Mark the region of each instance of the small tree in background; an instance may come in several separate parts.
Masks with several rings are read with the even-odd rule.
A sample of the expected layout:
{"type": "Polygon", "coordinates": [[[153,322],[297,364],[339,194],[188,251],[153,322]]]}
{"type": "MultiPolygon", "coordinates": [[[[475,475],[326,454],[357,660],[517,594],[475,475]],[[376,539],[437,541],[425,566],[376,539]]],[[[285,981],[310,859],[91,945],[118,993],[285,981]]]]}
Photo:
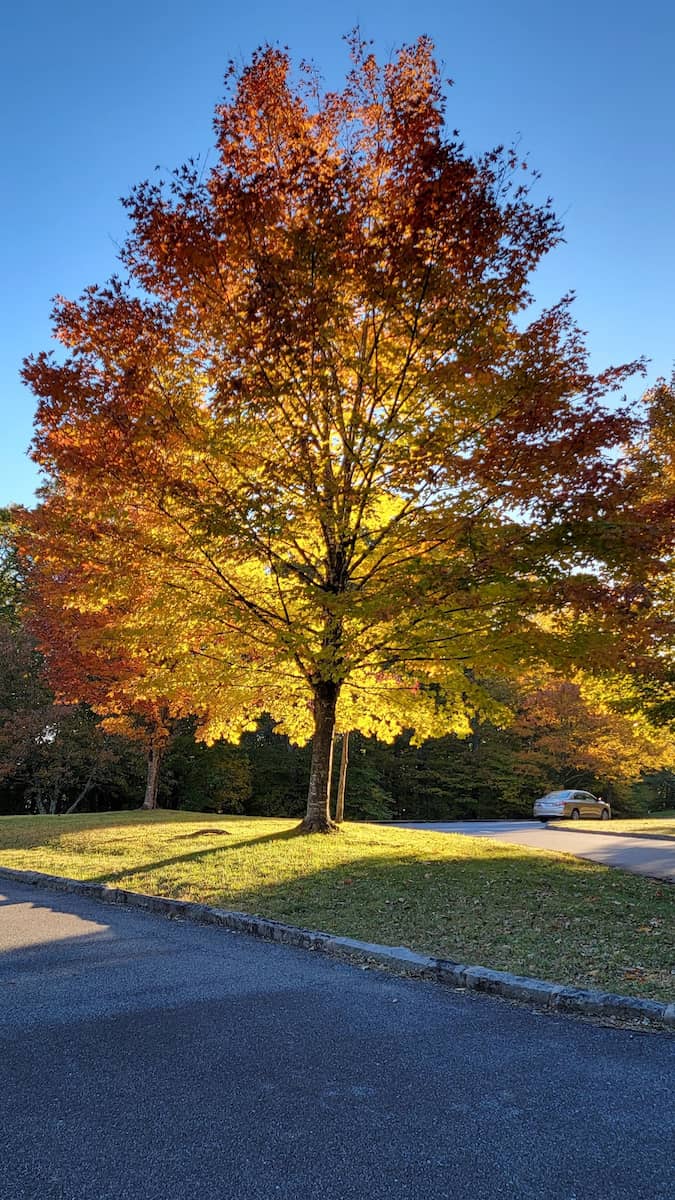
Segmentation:
{"type": "Polygon", "coordinates": [[[86,705],[57,703],[44,680],[41,657],[29,636],[20,626],[9,627],[0,620],[0,790],[7,796],[16,798],[10,807],[46,814],[69,813],[87,805],[94,795],[107,788],[117,803],[125,793],[125,781],[133,779],[137,765],[129,745],[105,732],[96,716],[86,705]]]}
{"type": "Polygon", "coordinates": [[[519,772],[537,771],[550,787],[589,787],[594,780],[603,780],[615,785],[625,785],[649,772],[675,765],[675,738],[652,726],[642,714],[623,714],[612,705],[620,707],[620,690],[608,680],[600,682],[577,675],[572,681],[555,678],[544,679],[522,695],[512,731],[520,744],[517,760],[519,772]]]}
{"type": "MultiPolygon", "coordinates": [[[[53,688],[56,700],[61,705],[86,704],[101,718],[101,729],[142,747],[147,765],[145,792],[142,807],[149,810],[157,807],[162,764],[174,736],[189,711],[175,694],[171,703],[161,696],[143,694],[143,682],[150,649],[133,654],[110,635],[110,614],[81,611],[73,600],[73,577],[66,566],[56,573],[39,559],[28,566],[27,578],[29,585],[23,607],[30,631],[40,651],[40,671],[46,683],[53,688]]],[[[58,550],[56,541],[51,552],[58,550]]]]}
{"type": "Polygon", "coordinates": [[[50,814],[76,811],[96,800],[105,788],[109,804],[124,802],[128,794],[126,787],[135,785],[137,764],[130,747],[104,731],[96,715],[83,703],[60,703],[55,697],[46,679],[44,659],[23,620],[26,595],[25,567],[16,548],[16,526],[11,512],[0,510],[0,808],[9,811],[33,811],[50,814]]]}

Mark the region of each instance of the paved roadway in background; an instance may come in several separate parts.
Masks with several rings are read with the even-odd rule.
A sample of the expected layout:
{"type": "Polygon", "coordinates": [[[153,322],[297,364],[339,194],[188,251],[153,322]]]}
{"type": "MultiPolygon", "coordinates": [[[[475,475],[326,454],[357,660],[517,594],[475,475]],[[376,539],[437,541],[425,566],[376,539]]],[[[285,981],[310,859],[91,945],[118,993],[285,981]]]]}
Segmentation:
{"type": "Polygon", "coordinates": [[[671,1070],[675,1064],[675,1039],[668,1035],[634,1033],[541,1014],[487,997],[403,980],[232,934],[3,881],[0,885],[0,1188],[2,1200],[152,1200],[441,1200],[462,1195],[481,1200],[673,1200],[671,1070]]]}
{"type": "Polygon", "coordinates": [[[585,832],[581,822],[579,830],[557,830],[538,821],[503,821],[447,822],[396,822],[396,826],[421,830],[456,833],[478,837],[486,837],[539,849],[553,850],[588,859],[607,866],[619,867],[632,872],[675,882],[675,841],[650,835],[642,837],[635,835],[585,832]]]}

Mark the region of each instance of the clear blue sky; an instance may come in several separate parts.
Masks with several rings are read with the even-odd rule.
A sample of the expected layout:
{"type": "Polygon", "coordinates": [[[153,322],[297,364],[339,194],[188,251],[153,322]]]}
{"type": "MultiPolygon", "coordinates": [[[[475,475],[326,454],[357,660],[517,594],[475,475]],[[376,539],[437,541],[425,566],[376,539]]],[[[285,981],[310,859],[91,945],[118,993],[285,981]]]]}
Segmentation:
{"type": "Polygon", "coordinates": [[[651,360],[648,382],[671,371],[675,357],[675,12],[671,0],[565,0],[557,4],[533,0],[346,0],[340,4],[302,0],[132,0],[100,5],[83,0],[26,0],[5,14],[0,62],[3,113],[1,215],[2,316],[0,322],[0,503],[30,502],[37,475],[25,452],[31,435],[33,403],[17,377],[23,355],[48,347],[50,298],[57,293],[75,297],[88,284],[110,276],[126,223],[118,198],[160,164],[168,170],[190,156],[210,150],[212,109],[221,96],[224,67],[230,57],[243,61],[264,40],[288,45],[295,56],[313,58],[331,87],[339,84],[347,64],[342,35],[358,22],[382,57],[424,31],[433,37],[446,75],[454,79],[447,116],[474,152],[516,139],[542,174],[541,195],[550,194],[565,222],[567,242],[545,263],[536,280],[536,297],[545,304],[571,288],[577,292],[576,317],[586,331],[594,368],[647,355],[651,360]]]}

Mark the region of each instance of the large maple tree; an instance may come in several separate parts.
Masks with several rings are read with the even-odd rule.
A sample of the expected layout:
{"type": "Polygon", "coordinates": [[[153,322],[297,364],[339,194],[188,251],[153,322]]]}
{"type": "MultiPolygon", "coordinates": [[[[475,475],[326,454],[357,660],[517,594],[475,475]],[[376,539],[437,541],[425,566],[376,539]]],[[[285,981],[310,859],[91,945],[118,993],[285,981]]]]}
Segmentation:
{"type": "Polygon", "coordinates": [[[420,736],[465,728],[468,709],[481,706],[480,669],[561,653],[561,630],[541,615],[586,602],[611,553],[601,532],[622,500],[621,445],[633,434],[630,416],[603,403],[636,365],[590,373],[583,337],[572,319],[569,298],[533,316],[530,281],[537,264],[562,236],[550,203],[534,199],[536,184],[513,152],[496,150],[476,159],[446,127],[443,87],[428,38],[404,48],[385,66],[354,36],[351,69],[341,92],[324,92],[309,67],[294,76],[287,53],[267,47],[227,78],[227,96],[216,112],[217,155],[209,169],[191,162],[163,182],[142,182],[126,202],[131,228],[120,255],[126,275],[55,306],[55,331],[68,353],[63,362],[45,354],[27,362],[24,376],[39,398],[35,455],[51,481],[38,514],[25,517],[24,549],[58,580],[68,576],[70,610],[98,614],[113,644],[145,662],[137,689],[142,699],[189,694],[207,737],[236,736],[266,709],[293,738],[314,738],[305,829],[330,829],[328,800],[334,728],[357,728],[386,737],[414,725],[420,736]]]}

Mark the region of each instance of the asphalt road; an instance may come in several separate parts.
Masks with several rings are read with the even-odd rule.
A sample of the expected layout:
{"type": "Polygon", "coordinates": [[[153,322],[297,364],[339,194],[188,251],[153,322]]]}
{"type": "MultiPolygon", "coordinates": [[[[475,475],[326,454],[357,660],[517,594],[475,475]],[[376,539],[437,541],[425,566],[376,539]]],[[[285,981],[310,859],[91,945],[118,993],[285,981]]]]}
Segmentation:
{"type": "Polygon", "coordinates": [[[0,886],[0,1197],[4,1200],[303,1200],[432,1200],[468,1196],[475,1200],[671,1200],[675,1190],[671,1154],[674,1125],[671,1087],[675,1040],[667,1035],[634,1033],[539,1014],[487,997],[390,977],[311,954],[80,898],[2,882],[0,886]]]}
{"type": "Polygon", "coordinates": [[[456,833],[514,843],[538,849],[554,850],[590,860],[608,866],[619,867],[632,872],[675,882],[675,842],[664,838],[659,839],[651,835],[645,837],[588,832],[584,832],[584,824],[580,822],[578,830],[557,830],[538,821],[504,821],[448,822],[396,822],[399,826],[412,829],[456,833]]]}

